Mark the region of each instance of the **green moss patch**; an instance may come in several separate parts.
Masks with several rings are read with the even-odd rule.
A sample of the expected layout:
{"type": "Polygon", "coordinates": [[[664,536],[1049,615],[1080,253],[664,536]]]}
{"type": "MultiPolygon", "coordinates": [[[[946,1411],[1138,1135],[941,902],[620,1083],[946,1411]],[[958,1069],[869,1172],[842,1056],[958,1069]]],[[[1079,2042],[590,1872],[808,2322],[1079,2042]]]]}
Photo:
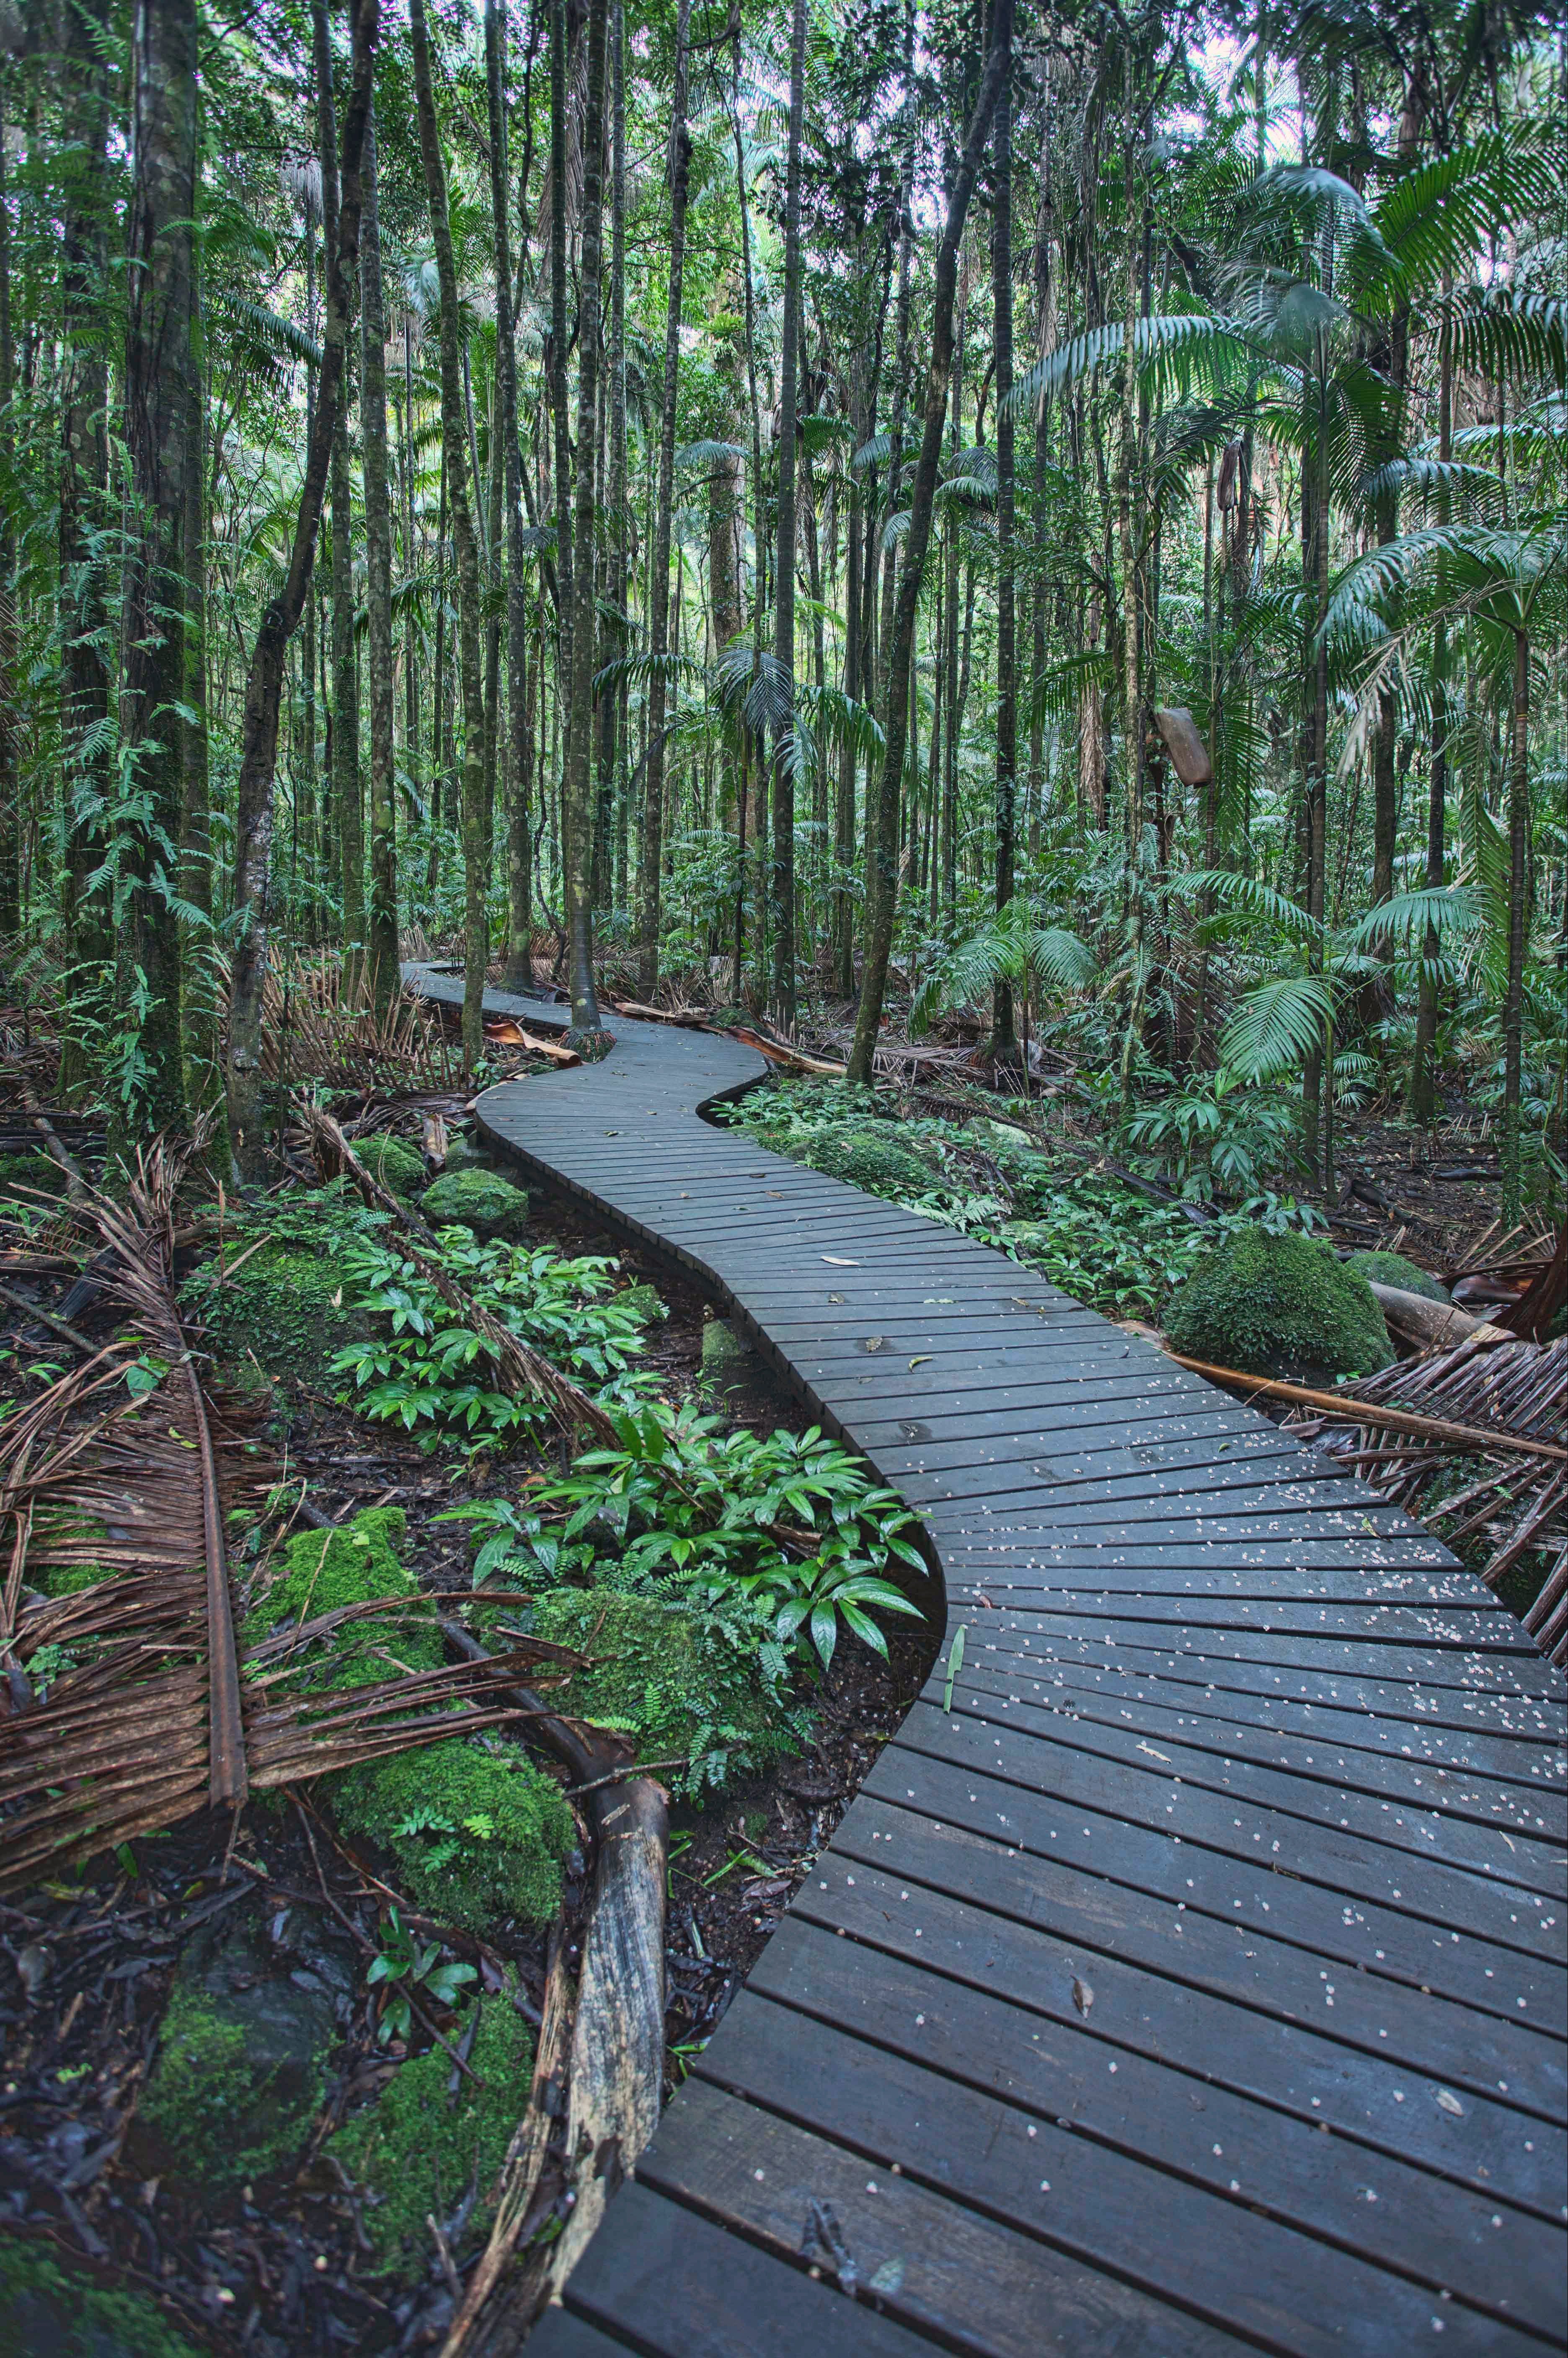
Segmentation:
{"type": "MultiPolygon", "coordinates": [[[[334,1812],[346,1830],[379,1844],[394,1858],[403,1885],[419,1906],[439,1920],[480,1932],[507,1915],[547,1921],[558,1908],[562,1864],[577,1842],[574,1823],[557,1788],[519,1748],[494,1738],[449,1738],[340,1773],[326,1781],[334,1812]]],[[[395,1552],[406,1528],[402,1509],[390,1507],[362,1511],[345,1531],[297,1533],[285,1547],[282,1572],[247,1617],[247,1640],[345,1606],[389,1597],[389,1610],[346,1624],[305,1649],[293,1679],[305,1687],[351,1688],[441,1665],[444,1657],[435,1603],[421,1591],[395,1552]]]]}
{"type": "Polygon", "coordinates": [[[418,1194],[427,1183],[423,1155],[408,1142],[388,1134],[379,1134],[358,1143],[356,1150],[362,1162],[389,1191],[403,1197],[418,1194]]]}
{"type": "Polygon", "coordinates": [[[227,2191],[280,2170],[299,2156],[325,2093],[324,2056],[329,2026],[296,2002],[298,1995],[287,1981],[278,1984],[265,2023],[258,2022],[254,1979],[244,2005],[236,2005],[206,1986],[183,1978],[177,1984],[163,2019],[157,2057],[138,2110],[138,2131],[154,2140],[166,2168],[192,2187],[227,2191]]]}
{"type": "Polygon", "coordinates": [[[883,1136],[880,1128],[831,1128],[799,1133],[779,1141],[779,1149],[812,1168],[870,1192],[890,1195],[917,1195],[929,1192],[936,1182],[925,1163],[891,1135],[883,1136]]]}
{"type": "Polygon", "coordinates": [[[483,2089],[464,2077],[455,2098],[449,2092],[453,2067],[447,2054],[437,2047],[405,2062],[373,2104],[349,2121],[330,2141],[327,2150],[370,2197],[363,2208],[364,2223],[382,2272],[422,2270],[431,2244],[427,2215],[445,2221],[473,2186],[481,2197],[470,2219],[470,2231],[483,2230],[492,2213],[486,2192],[497,2174],[515,2124],[525,2109],[534,2061],[533,2037],[508,1997],[483,2002],[468,2059],[483,2089]]]}
{"type": "Polygon", "coordinates": [[[64,1174],[51,1158],[39,1153],[0,1154],[0,1195],[8,1195],[18,1189],[53,1195],[65,1194],[64,1174]]]}
{"type": "Polygon", "coordinates": [[[730,1623],[673,1600],[612,1590],[564,1588],[543,1593],[535,1599],[534,1628],[542,1638],[588,1653],[593,1667],[575,1676],[566,1692],[566,1708],[577,1715],[635,1733],[642,1759],[689,1763],[686,1772],[671,1769],[665,1779],[695,1793],[703,1784],[721,1784],[736,1769],[751,1771],[800,1750],[807,1720],[768,1693],[760,1664],[757,1626],[730,1623]]]}
{"type": "Polygon", "coordinates": [[[525,1232],[529,1206],[526,1193],[491,1171],[474,1167],[443,1174],[426,1192],[419,1208],[432,1226],[464,1225],[482,1237],[516,1240],[525,1232]]]}
{"type": "Polygon", "coordinates": [[[376,1842],[395,1858],[399,1880],[423,1909],[442,1921],[483,1933],[508,1915],[544,1923],[559,1907],[562,1865],[578,1840],[574,1822],[559,1790],[519,1748],[493,1737],[477,1743],[452,1737],[342,1773],[332,1781],[333,1807],[344,1828],[376,1842]]]}
{"type": "Polygon", "coordinates": [[[1394,1252],[1379,1250],[1357,1250],[1349,1256],[1346,1266],[1369,1281],[1414,1293],[1447,1304],[1451,1299],[1449,1293],[1440,1282],[1404,1256],[1394,1252]]]}
{"type": "Polygon", "coordinates": [[[50,2245],[17,2236],[0,2236],[0,2358],[203,2358],[197,2346],[174,2329],[152,2299],[137,2292],[106,2288],[95,2277],[64,2260],[50,2245]]]}
{"type": "Polygon", "coordinates": [[[343,1282],[330,1264],[310,1252],[269,1243],[259,1248],[222,1284],[216,1262],[204,1265],[182,1291],[182,1301],[203,1321],[216,1357],[243,1363],[251,1357],[267,1373],[321,1386],[327,1381],[334,1355],[369,1334],[365,1317],[346,1304],[343,1282]]]}
{"type": "Polygon", "coordinates": [[[1392,1358],[1382,1314],[1364,1276],[1336,1260],[1330,1249],[1292,1230],[1277,1234],[1254,1228],[1240,1230],[1222,1243],[1174,1294],[1165,1315],[1165,1331],[1173,1346],[1185,1356],[1263,1375],[1306,1381],[1369,1374],[1390,1364],[1392,1358]]]}

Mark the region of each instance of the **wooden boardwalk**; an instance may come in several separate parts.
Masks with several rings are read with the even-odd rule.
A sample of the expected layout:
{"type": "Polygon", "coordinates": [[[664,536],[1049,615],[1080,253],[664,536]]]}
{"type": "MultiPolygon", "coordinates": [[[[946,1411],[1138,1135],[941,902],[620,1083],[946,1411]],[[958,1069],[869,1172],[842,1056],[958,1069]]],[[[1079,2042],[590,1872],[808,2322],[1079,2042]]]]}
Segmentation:
{"type": "MultiPolygon", "coordinates": [[[[622,1021],[602,1065],[488,1091],[478,1113],[492,1143],[699,1276],[827,1426],[856,1444],[921,1514],[941,1570],[925,1601],[966,1643],[948,1713],[941,1667],[850,1807],[530,2351],[546,2358],[895,2358],[936,2349],[1000,2358],[1168,2358],[1206,2353],[1540,2352],[1568,2335],[1564,1687],[1513,1619],[1422,1530],[1267,1422],[997,1253],[713,1127],[697,1108],[756,1078],[761,1059],[727,1038],[622,1021]]],[[[558,1027],[561,1010],[495,993],[486,1002],[558,1027]]],[[[414,984],[449,999],[460,986],[414,968],[414,984]]]]}

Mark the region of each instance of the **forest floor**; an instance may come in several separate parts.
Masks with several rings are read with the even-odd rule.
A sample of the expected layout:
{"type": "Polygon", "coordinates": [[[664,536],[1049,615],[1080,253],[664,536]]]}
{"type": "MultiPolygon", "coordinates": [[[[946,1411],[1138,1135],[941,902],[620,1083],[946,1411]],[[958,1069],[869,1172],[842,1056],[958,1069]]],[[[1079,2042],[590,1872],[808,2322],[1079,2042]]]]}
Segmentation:
{"type": "MultiPolygon", "coordinates": [[[[204,1815],[43,1883],[1,1906],[0,2222],[74,2270],[62,2293],[35,2275],[23,2288],[38,2315],[67,2312],[84,2281],[136,2289],[157,2307],[111,2331],[103,2358],[171,2358],[192,2342],[260,2358],[315,2351],[398,2353],[437,2346],[453,2312],[453,2249],[472,2251],[473,2187],[457,2189],[414,2267],[397,2277],[378,2273],[354,2185],[326,2145],[335,2130],[395,2074],[404,2046],[378,2039],[377,2003],[364,1974],[393,1907],[536,2025],[546,1989],[546,1935],[512,1919],[480,1937],[420,1918],[380,1858],[345,1840],[311,1803],[252,1805],[236,1826],[204,1815]],[[135,2111],[182,1954],[240,1958],[239,1977],[332,2020],[330,2073],[304,2167],[215,2198],[191,2185],[135,2111]]],[[[818,1693],[810,1749],[763,1775],[739,1779],[704,1808],[678,1801],[672,1812],[667,1935],[666,2092],[676,2085],[744,1981],[793,1894],[928,1673],[939,1632],[903,1624],[885,1662],[847,1635],[818,1693]]],[[[284,1379],[276,1395],[289,1466],[317,1511],[340,1525],[365,1508],[398,1506],[407,1518],[400,1555],[427,1594],[455,1601],[470,1587],[470,1527],[436,1519],[454,1506],[515,1493],[529,1471],[554,1470],[548,1448],[493,1457],[433,1451],[392,1423],[371,1422],[323,1388],[284,1379]]],[[[1314,1199],[1292,1173],[1276,1174],[1281,1190],[1317,1202],[1339,1243],[1394,1249],[1441,1273],[1469,1265],[1500,1245],[1496,1158],[1462,1108],[1430,1139],[1372,1110],[1341,1121],[1336,1200],[1314,1199]]],[[[806,1420],[751,1354],[740,1357],[718,1401],[704,1371],[704,1332],[719,1309],[695,1284],[618,1242],[565,1197],[533,1188],[526,1241],[563,1255],[614,1254],[625,1281],[653,1282],[669,1314],[647,1331],[647,1357],[665,1398],[719,1407],[730,1425],[800,1432],[806,1420]]],[[[960,1039],[925,1067],[911,1049],[908,1101],[916,1114],[1017,1111],[988,1092],[972,1052],[960,1039]]],[[[23,1404],[70,1355],[15,1298],[0,1303],[0,1391],[23,1404]]],[[[1081,1167],[1123,1170],[1066,1097],[1024,1108],[1081,1167]]],[[[57,1313],[73,1275],[5,1249],[10,1292],[57,1313]]],[[[427,1093],[377,1108],[411,1143],[432,1107],[460,1120],[461,1098],[427,1093]]],[[[103,1168],[103,1131],[81,1123],[64,1132],[92,1178],[103,1168]]],[[[29,1142],[22,1107],[0,1105],[0,1144],[13,1154],[29,1142]]],[[[496,1041],[490,1057],[500,1074],[542,1070],[545,1060],[496,1041]]],[[[568,1861],[565,1922],[581,1930],[582,1862],[568,1861]]],[[[838,1033],[827,1024],[806,1041],[831,1054],[838,1033]]]]}
{"type": "MultiPolygon", "coordinates": [[[[460,2186],[417,2269],[395,2279],[377,2273],[355,2190],[326,2145],[335,2130],[393,2077],[405,2044],[378,2042],[375,2003],[363,1972],[391,1910],[475,1967],[491,1998],[510,1987],[516,2008],[536,2026],[546,1990],[546,1934],[511,1919],[481,1939],[420,1917],[381,1857],[345,1839],[311,1803],[264,1798],[232,1822],[203,1814],[0,1902],[0,2225],[23,2231],[67,2269],[53,2292],[35,2269],[9,2288],[30,2304],[29,2358],[95,2283],[146,2294],[176,2337],[159,2344],[154,2313],[104,2312],[103,2358],[171,2358],[190,2341],[266,2358],[313,2351],[404,2352],[438,2345],[452,2315],[451,2250],[461,2251],[475,2190],[460,2186]],[[204,1974],[227,1962],[284,2007],[335,2017],[328,2082],[304,2167],[212,2200],[135,2113],[181,1960],[195,1952],[204,1974]]],[[[907,1624],[892,1631],[888,1662],[846,1633],[818,1689],[809,1748],[761,1775],[737,1777],[704,1807],[676,1799],[671,1812],[667,1933],[666,2094],[707,2041],[925,1675],[940,1633],[907,1624]]],[[[524,1448],[501,1460],[433,1453],[395,1425],[370,1422],[321,1389],[284,1379],[276,1401],[290,1470],[317,1510],[342,1525],[364,1508],[399,1506],[408,1520],[397,1552],[426,1592],[454,1603],[468,1594],[473,1539],[467,1526],[435,1520],[450,1507],[515,1491],[530,1471],[551,1470],[551,1457],[524,1448]]],[[[644,1263],[567,1201],[533,1194],[527,1241],[564,1255],[617,1254],[624,1279],[654,1282],[670,1315],[648,1330],[648,1357],[665,1397],[720,1410],[730,1426],[801,1432],[807,1420],[749,1352],[736,1360],[719,1400],[703,1377],[703,1333],[716,1308],[696,1286],[644,1263]]],[[[0,1303],[0,1389],[24,1402],[70,1355],[24,1311],[0,1303]]],[[[55,1309],[72,1281],[64,1270],[29,1271],[19,1281],[42,1310],[55,1309]]],[[[580,1931],[586,1896],[576,1855],[566,1881],[565,1922],[580,1931]]],[[[71,1143],[92,1177],[98,1138],[81,1128],[71,1143]]],[[[403,1109],[406,1134],[427,1098],[403,1109]]]]}

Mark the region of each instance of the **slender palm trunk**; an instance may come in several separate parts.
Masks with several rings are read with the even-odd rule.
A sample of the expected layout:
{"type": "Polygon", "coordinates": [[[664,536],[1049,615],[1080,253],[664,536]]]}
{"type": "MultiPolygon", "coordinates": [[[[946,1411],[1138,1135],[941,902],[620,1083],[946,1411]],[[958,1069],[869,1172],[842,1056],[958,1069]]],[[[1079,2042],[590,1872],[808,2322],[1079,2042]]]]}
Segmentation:
{"type": "Polygon", "coordinates": [[[660,421],[659,460],[651,565],[649,615],[648,749],[644,776],[641,858],[638,980],[645,999],[657,982],[662,914],[662,882],[668,654],[670,551],[681,313],[691,154],[687,115],[690,0],[678,0],[669,156],[671,199],[669,273],[660,421]]]}
{"type": "Polygon", "coordinates": [[[505,101],[505,11],[500,0],[486,0],[485,25],[492,211],[495,249],[497,360],[503,450],[507,560],[507,712],[509,752],[507,989],[531,988],[531,879],[533,849],[529,784],[532,758],[527,650],[527,613],[523,507],[523,473],[519,426],[508,189],[508,123],[505,101]]]}
{"type": "MultiPolygon", "coordinates": [[[[1449,725],[1447,701],[1448,642],[1446,623],[1441,617],[1434,627],[1432,668],[1432,708],[1424,884],[1429,891],[1441,891],[1444,882],[1449,725]]],[[[1436,966],[1440,944],[1436,926],[1425,928],[1411,1080],[1411,1119],[1424,1128],[1433,1122],[1435,1110],[1433,1071],[1439,1007],[1436,966]]],[[[1439,458],[1445,465],[1452,456],[1453,355],[1447,316],[1452,285],[1445,275],[1443,290],[1444,319],[1439,337],[1439,458]]],[[[1440,524],[1449,520],[1446,489],[1439,492],[1438,513],[1440,524]]]]}
{"type": "Polygon", "coordinates": [[[284,585],[264,611],[247,677],[236,804],[236,841],[233,899],[234,936],[226,1083],[231,1144],[237,1171],[248,1182],[261,1179],[265,1170],[261,1053],[263,999],[271,925],[268,892],[279,708],[287,645],[305,609],[328,475],[337,408],[342,395],[349,316],[345,272],[357,259],[361,213],[361,162],[379,21],[379,0],[355,0],[352,27],[352,71],[341,146],[339,238],[326,252],[327,294],[319,376],[298,509],[284,585]]]}
{"type": "Polygon", "coordinates": [[[1503,1028],[1504,1057],[1504,1096],[1501,1148],[1501,1217],[1506,1227],[1518,1222],[1521,1204],[1521,1155],[1520,1125],[1523,1024],[1523,972],[1530,912],[1528,896],[1528,846],[1530,817],[1528,767],[1530,646],[1528,630],[1516,627],[1510,741],[1509,824],[1509,945],[1503,1028]]]}
{"type": "Polygon", "coordinates": [[[366,592],[370,748],[369,806],[370,860],[366,934],[369,980],[373,1002],[379,1013],[386,1011],[398,988],[398,920],[395,864],[395,689],[391,609],[392,525],[384,360],[386,324],[379,226],[374,112],[366,126],[361,253],[362,341],[361,412],[366,550],[366,592]]]}
{"type": "MultiPolygon", "coordinates": [[[[341,933],[347,974],[351,989],[360,976],[365,949],[363,848],[359,766],[359,703],[352,562],[352,506],[348,425],[350,351],[345,350],[343,397],[339,406],[331,453],[330,484],[330,545],[331,803],[341,886],[341,933]]],[[[326,0],[313,0],[312,17],[317,81],[324,235],[336,243],[339,204],[334,93],[326,0]]],[[[352,279],[349,284],[351,319],[352,279]]]]}
{"type": "MultiPolygon", "coordinates": [[[[994,178],[992,233],[993,338],[995,380],[998,487],[996,511],[998,577],[994,893],[998,912],[1013,898],[1016,837],[1017,702],[1014,577],[1015,434],[1011,401],[1013,364],[1011,233],[1011,132],[1010,82],[1005,76],[998,100],[993,135],[994,178]]],[[[999,975],[993,991],[992,1058],[1010,1061],[1016,1045],[1011,981],[999,975]]]]}
{"type": "Polygon", "coordinates": [[[185,555],[190,470],[200,467],[200,444],[190,445],[200,389],[192,384],[197,73],[196,0],[138,0],[133,25],[132,188],[127,232],[125,425],[135,520],[124,593],[124,733],[147,813],[134,856],[135,877],[119,944],[122,1004],[138,989],[145,995],[139,1042],[146,1080],[135,1117],[151,1130],[183,1120],[185,1108],[181,1007],[182,946],[167,849],[181,839],[184,794],[182,732],[175,718],[185,692],[185,555]]]}
{"type": "Polygon", "coordinates": [[[784,281],[780,377],[778,503],[774,654],[783,679],[789,681],[791,709],[788,725],[775,730],[773,794],[773,1001],[775,1018],[788,1035],[796,1021],[794,721],[795,637],[795,585],[796,546],[796,419],[801,302],[800,192],[806,14],[805,0],[793,0],[789,119],[786,168],[784,281]]]}
{"type": "Polygon", "coordinates": [[[896,898],[896,825],[906,736],[911,652],[929,538],[951,363],[957,253],[978,170],[1011,52],[1012,0],[993,0],[990,49],[952,187],[935,265],[930,362],[927,373],[922,437],[890,652],[885,741],[876,812],[869,816],[868,835],[873,837],[880,885],[870,938],[848,1076],[870,1084],[890,960],[896,898]]]}
{"type": "Polygon", "coordinates": [[[599,367],[600,337],[604,162],[605,73],[609,0],[589,0],[587,32],[588,91],[584,138],[579,333],[578,469],[573,531],[573,600],[570,712],[563,817],[571,1030],[577,1043],[589,1048],[603,1041],[593,968],[591,752],[595,656],[595,506],[594,457],[599,438],[599,367]]]}
{"type": "Polygon", "coordinates": [[[443,445],[458,587],[459,687],[463,720],[460,823],[465,880],[463,1051],[466,1070],[476,1065],[482,1047],[482,997],[488,945],[486,921],[485,737],[480,631],[481,596],[478,547],[470,497],[468,434],[462,383],[459,301],[445,165],[438,126],[424,0],[411,0],[410,18],[420,146],[440,292],[439,334],[443,445]]]}

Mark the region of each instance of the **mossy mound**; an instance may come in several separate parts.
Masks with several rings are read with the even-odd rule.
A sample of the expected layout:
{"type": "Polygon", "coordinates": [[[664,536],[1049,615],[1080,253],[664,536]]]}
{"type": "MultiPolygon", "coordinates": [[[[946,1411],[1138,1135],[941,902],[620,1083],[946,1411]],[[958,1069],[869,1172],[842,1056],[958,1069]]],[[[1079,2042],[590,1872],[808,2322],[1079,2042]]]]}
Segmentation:
{"type": "Polygon", "coordinates": [[[1451,1301],[1448,1291],[1435,1278],[1402,1255],[1390,1251],[1368,1249],[1352,1252],[1346,1265],[1369,1281],[1411,1293],[1445,1304],[1451,1301]]]}
{"type": "Polygon", "coordinates": [[[160,2161],[189,2186],[225,2191],[281,2170],[300,2153],[326,2091],[324,2060],[330,2018],[298,2004],[298,1994],[287,1980],[269,1992],[264,1980],[253,1974],[240,2004],[193,1978],[178,1981],[163,2017],[157,2057],[138,2109],[138,2135],[155,2139],[160,2161]]]}
{"type": "Polygon", "coordinates": [[[526,1193],[498,1174],[481,1168],[473,1167],[443,1174],[425,1191],[420,1208],[425,1217],[435,1227],[464,1225],[483,1238],[516,1240],[524,1235],[530,1205],[526,1193]]]}
{"type": "Polygon", "coordinates": [[[444,1176],[472,1168],[493,1168],[490,1157],[481,1142],[468,1135],[459,1135],[449,1140],[443,1170],[439,1175],[444,1176]]]}
{"type": "MultiPolygon", "coordinates": [[[[418,1905],[441,1920],[481,1931],[508,1914],[546,1921],[558,1908],[562,1864],[576,1844],[575,1825],[557,1786],[517,1748],[489,1736],[479,1743],[450,1736],[428,1746],[341,1772],[328,1781],[334,1811],[344,1827],[382,1845],[396,1861],[400,1878],[418,1905]]],[[[365,1509],[343,1531],[297,1533],[286,1544],[282,1572],[247,1617],[246,1639],[350,1605],[389,1596],[389,1611],[348,1623],[307,1649],[289,1682],[308,1688],[350,1688],[388,1680],[399,1665],[415,1671],[440,1666],[443,1651],[435,1603],[420,1590],[395,1553],[406,1525],[401,1508],[365,1509]]]]}
{"type": "Polygon", "coordinates": [[[935,1176],[918,1156],[877,1129],[833,1129],[803,1133],[784,1142],[782,1149],[811,1168],[871,1193],[895,1196],[919,1195],[931,1190],[935,1176]]]}
{"type": "Polygon", "coordinates": [[[472,2184],[481,2197],[469,2221],[470,2234],[483,2230],[492,2213],[487,2195],[526,2103],[534,2060],[533,2037],[507,1996],[499,1996],[483,2003],[468,2059],[483,2089],[464,2076],[455,2103],[448,2094],[453,2066],[438,2046],[405,2062],[377,2099],[334,2134],[326,2149],[371,2198],[363,2206],[364,2224],[381,2272],[423,2269],[429,2244],[427,2215],[447,2219],[472,2184]]]}
{"type": "Polygon", "coordinates": [[[1342,1377],[1368,1375],[1390,1364],[1392,1357],[1382,1315],[1365,1277],[1336,1260],[1330,1249],[1292,1230],[1275,1234],[1253,1227],[1235,1233],[1209,1256],[1173,1297],[1163,1322],[1169,1341],[1185,1356],[1267,1376],[1310,1382],[1342,1377]]]}
{"type": "Polygon", "coordinates": [[[427,1171],[422,1154],[409,1143],[389,1134],[378,1134],[359,1143],[356,1150],[362,1162],[391,1193],[404,1197],[419,1194],[427,1184],[427,1171]]]}
{"type": "Polygon", "coordinates": [[[562,1866],[577,1843],[575,1824],[558,1787],[515,1747],[492,1737],[484,1745],[453,1737],[343,1773],[333,1781],[333,1807],[343,1826],[379,1844],[395,1860],[399,1880],[421,1908],[439,1920],[487,1934],[505,1916],[548,1922],[559,1909],[562,1866]]]}
{"type": "Polygon", "coordinates": [[[334,1355],[367,1336],[370,1328],[363,1315],[345,1303],[343,1282],[330,1263],[310,1252],[269,1243],[259,1248],[221,1285],[216,1263],[204,1264],[182,1292],[182,1300],[206,1325],[214,1355],[243,1364],[252,1357],[264,1372],[317,1385],[326,1383],[334,1355]]]}
{"type": "Polygon", "coordinates": [[[106,2288],[96,2277],[63,2260],[56,2250],[40,2240],[0,2235],[0,2358],[203,2358],[197,2346],[177,2331],[151,2299],[133,2291],[106,2288]]]}
{"type": "Polygon", "coordinates": [[[685,1772],[671,1769],[665,1779],[695,1793],[704,1783],[721,1784],[734,1769],[752,1770],[800,1750],[806,1720],[768,1693],[760,1667],[759,1628],[703,1615],[679,1601],[601,1588],[549,1590],[535,1597],[532,1625],[540,1637],[588,1653],[592,1667],[574,1677],[566,1692],[565,1708],[577,1715],[635,1733],[642,1759],[689,1763],[685,1772]]]}

